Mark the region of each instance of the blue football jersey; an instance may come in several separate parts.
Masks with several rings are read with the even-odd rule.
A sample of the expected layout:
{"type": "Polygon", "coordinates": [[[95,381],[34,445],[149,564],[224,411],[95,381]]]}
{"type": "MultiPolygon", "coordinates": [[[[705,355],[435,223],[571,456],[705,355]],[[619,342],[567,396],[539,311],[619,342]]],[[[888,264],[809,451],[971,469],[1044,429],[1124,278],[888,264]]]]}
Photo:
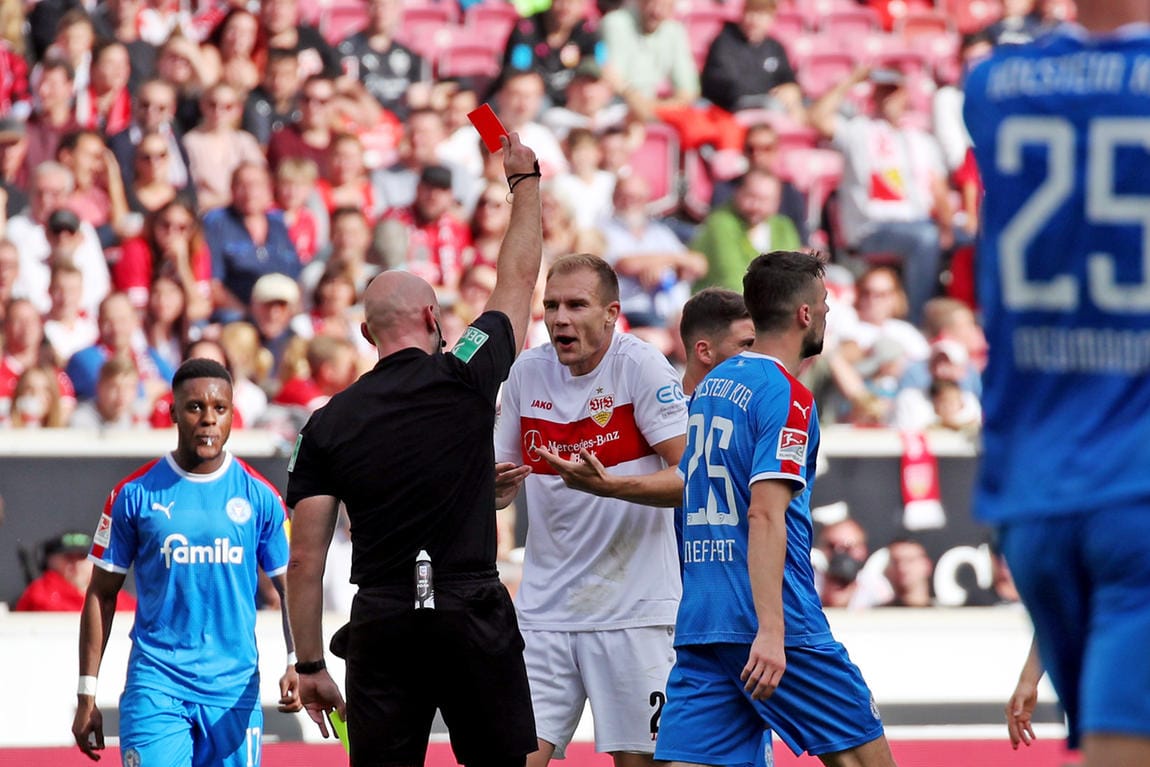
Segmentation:
{"type": "Polygon", "coordinates": [[[133,629],[127,683],[160,690],[180,699],[216,706],[246,705],[258,699],[259,682],[255,636],[257,564],[272,576],[286,571],[289,553],[285,527],[286,510],[277,492],[262,476],[228,452],[220,469],[208,475],[185,473],[169,455],[149,463],[122,481],[110,495],[94,538],[91,557],[98,567],[121,574],[134,565],[138,602],[133,629]]]}
{"type": "Polygon", "coordinates": [[[1070,25],[1030,45],[1005,47],[973,71],[966,82],[965,117],[986,191],[978,259],[978,288],[991,353],[983,382],[984,442],[976,509],[981,520],[996,522],[1070,513],[1150,498],[1150,230],[1150,37],[1144,27],[1132,27],[1112,36],[1092,38],[1070,25]]]}
{"type": "Polygon", "coordinates": [[[832,637],[815,588],[810,556],[812,529],[809,505],[819,441],[818,421],[812,394],[775,359],[748,351],[719,364],[696,388],[691,399],[686,448],[679,469],[685,481],[681,553],[684,583],[676,626],[676,644],[751,643],[759,626],[754,607],[747,564],[748,514],[753,482],[781,479],[793,485],[795,494],[786,512],[787,546],[783,580],[785,643],[789,646],[823,643],[832,637]]]}

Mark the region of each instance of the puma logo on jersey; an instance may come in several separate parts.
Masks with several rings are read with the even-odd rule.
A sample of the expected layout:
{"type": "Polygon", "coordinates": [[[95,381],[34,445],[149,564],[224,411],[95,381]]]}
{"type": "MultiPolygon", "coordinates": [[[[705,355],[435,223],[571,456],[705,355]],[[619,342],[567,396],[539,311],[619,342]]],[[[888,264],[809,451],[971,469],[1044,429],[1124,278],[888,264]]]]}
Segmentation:
{"type": "Polygon", "coordinates": [[[553,403],[550,401],[536,399],[531,402],[531,407],[550,411],[553,407],[553,403]]]}
{"type": "Polygon", "coordinates": [[[792,406],[800,412],[805,418],[809,416],[810,405],[808,405],[804,408],[798,401],[793,401],[792,406]]]}
{"type": "Polygon", "coordinates": [[[171,520],[171,512],[174,505],[174,499],[165,506],[157,502],[152,502],[151,509],[154,511],[162,511],[168,519],[171,520]]]}

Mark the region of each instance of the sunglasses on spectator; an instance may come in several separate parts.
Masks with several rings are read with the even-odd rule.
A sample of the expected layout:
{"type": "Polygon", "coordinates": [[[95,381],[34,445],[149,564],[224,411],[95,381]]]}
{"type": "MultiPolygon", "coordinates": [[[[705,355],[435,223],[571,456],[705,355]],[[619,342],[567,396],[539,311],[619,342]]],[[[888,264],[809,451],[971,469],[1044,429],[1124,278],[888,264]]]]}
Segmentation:
{"type": "Polygon", "coordinates": [[[147,161],[154,161],[167,159],[169,155],[167,151],[160,150],[162,151],[150,152],[141,152],[139,155],[140,159],[147,161]]]}
{"type": "Polygon", "coordinates": [[[328,96],[320,96],[312,94],[303,94],[303,102],[322,104],[326,104],[330,102],[332,97],[328,96]]]}
{"type": "Polygon", "coordinates": [[[188,222],[175,222],[167,220],[161,220],[156,223],[157,228],[177,233],[185,233],[191,230],[192,225],[188,222]]]}

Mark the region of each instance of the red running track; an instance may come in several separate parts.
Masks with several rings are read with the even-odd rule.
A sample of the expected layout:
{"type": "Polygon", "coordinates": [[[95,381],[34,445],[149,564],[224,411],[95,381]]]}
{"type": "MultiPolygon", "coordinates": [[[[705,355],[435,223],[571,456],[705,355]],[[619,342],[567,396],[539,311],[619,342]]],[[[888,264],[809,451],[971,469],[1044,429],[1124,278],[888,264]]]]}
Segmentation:
{"type": "MultiPolygon", "coordinates": [[[[892,750],[900,767],[1067,767],[1079,764],[1077,757],[1066,750],[1060,741],[1036,741],[1033,746],[1014,752],[1004,738],[1000,741],[969,740],[892,741],[892,750]]],[[[294,743],[267,744],[261,767],[341,767],[349,762],[340,745],[294,743]]],[[[82,765],[95,765],[73,747],[0,749],[0,767],[78,767],[82,765]]],[[[568,748],[568,759],[554,763],[556,767],[611,767],[612,762],[607,755],[595,753],[589,743],[575,743],[568,748]]],[[[794,757],[786,747],[776,744],[775,767],[815,767],[822,763],[810,756],[794,757]]],[[[430,747],[426,767],[455,767],[456,763],[448,744],[436,743],[430,747]]],[[[101,767],[113,767],[120,764],[118,748],[109,748],[102,754],[101,767]]]]}

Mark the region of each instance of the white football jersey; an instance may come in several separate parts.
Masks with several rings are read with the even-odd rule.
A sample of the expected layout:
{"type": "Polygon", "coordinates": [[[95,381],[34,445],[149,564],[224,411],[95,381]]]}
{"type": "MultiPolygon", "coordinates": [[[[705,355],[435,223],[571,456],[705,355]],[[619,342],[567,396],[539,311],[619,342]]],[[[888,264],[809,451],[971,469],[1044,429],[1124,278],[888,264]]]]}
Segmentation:
{"type": "Polygon", "coordinates": [[[560,363],[551,344],[527,350],[516,362],[504,387],[496,444],[497,460],[530,465],[534,472],[525,480],[528,522],[523,579],[516,597],[520,625],[533,630],[577,631],[674,624],[681,586],[671,509],[650,507],[572,490],[533,449],[540,445],[567,458],[588,447],[613,475],[641,475],[661,470],[665,464],[651,446],[686,433],[687,406],[675,370],[655,348],[631,335],[616,333],[603,360],[593,372],[575,377],[560,363]]]}

